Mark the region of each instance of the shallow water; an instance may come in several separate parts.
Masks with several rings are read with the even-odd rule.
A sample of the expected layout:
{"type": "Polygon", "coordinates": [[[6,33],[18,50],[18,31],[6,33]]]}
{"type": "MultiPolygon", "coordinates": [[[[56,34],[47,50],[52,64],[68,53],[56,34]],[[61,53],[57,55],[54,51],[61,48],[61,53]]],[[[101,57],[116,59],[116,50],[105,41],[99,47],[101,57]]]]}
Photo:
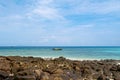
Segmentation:
{"type": "Polygon", "coordinates": [[[71,46],[73,47],[59,47],[57,48],[62,48],[62,50],[61,51],[57,51],[51,50],[55,47],[0,47],[0,56],[31,56],[38,57],[49,58],[53,58],[61,56],[63,56],[70,59],[77,59],[81,60],[86,59],[92,60],[91,59],[93,60],[94,59],[116,59],[120,60],[120,47],[114,47],[116,46],[112,47],[113,46],[109,47],[107,47],[103,46],[105,47],[99,46],[95,47],[94,45],[94,47],[90,46],[79,47],[75,47],[71,46]]]}

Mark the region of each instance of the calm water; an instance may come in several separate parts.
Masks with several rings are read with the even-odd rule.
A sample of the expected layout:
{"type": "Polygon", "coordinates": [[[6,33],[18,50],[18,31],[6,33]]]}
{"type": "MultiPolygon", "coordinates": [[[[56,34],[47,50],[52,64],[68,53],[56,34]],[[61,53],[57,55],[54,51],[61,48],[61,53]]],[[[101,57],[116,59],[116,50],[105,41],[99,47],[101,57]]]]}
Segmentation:
{"type": "Polygon", "coordinates": [[[49,58],[53,58],[61,56],[63,56],[67,58],[74,59],[81,59],[79,60],[84,59],[119,59],[120,61],[120,47],[59,47],[63,49],[61,51],[57,51],[51,50],[55,47],[0,47],[0,56],[33,56],[38,57],[49,58]]]}

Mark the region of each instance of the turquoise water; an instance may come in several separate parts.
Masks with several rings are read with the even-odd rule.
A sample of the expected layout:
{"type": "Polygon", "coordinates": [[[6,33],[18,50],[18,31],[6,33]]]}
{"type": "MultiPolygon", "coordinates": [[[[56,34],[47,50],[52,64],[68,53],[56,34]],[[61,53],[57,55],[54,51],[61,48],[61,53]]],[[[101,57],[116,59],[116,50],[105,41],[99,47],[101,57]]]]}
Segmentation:
{"type": "Polygon", "coordinates": [[[63,56],[70,59],[80,59],[78,60],[86,59],[90,59],[88,60],[93,59],[119,59],[120,61],[120,47],[89,47],[85,46],[87,47],[59,47],[63,49],[61,51],[57,51],[51,50],[55,47],[0,47],[0,56],[31,56],[38,57],[49,58],[53,58],[61,56],[63,56]]]}

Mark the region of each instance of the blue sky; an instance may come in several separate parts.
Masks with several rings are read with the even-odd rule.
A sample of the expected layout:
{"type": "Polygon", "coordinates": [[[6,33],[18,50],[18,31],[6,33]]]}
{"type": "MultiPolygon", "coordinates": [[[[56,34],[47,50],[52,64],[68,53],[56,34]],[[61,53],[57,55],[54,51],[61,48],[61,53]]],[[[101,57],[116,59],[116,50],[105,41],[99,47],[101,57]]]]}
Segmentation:
{"type": "Polygon", "coordinates": [[[120,0],[0,0],[0,46],[120,46],[120,0]]]}

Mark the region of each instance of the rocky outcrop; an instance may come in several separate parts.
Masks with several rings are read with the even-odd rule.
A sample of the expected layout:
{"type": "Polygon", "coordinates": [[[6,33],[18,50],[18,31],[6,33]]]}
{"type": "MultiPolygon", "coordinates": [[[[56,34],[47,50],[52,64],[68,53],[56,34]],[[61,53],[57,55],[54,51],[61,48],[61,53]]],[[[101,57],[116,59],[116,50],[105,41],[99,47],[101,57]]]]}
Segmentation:
{"type": "Polygon", "coordinates": [[[90,61],[88,60],[84,61],[70,60],[63,57],[61,57],[53,59],[47,59],[39,58],[29,57],[11,56],[6,56],[8,57],[1,56],[0,59],[0,80],[120,80],[120,65],[117,64],[120,63],[120,60],[102,60],[98,61],[96,60],[90,61]]]}

